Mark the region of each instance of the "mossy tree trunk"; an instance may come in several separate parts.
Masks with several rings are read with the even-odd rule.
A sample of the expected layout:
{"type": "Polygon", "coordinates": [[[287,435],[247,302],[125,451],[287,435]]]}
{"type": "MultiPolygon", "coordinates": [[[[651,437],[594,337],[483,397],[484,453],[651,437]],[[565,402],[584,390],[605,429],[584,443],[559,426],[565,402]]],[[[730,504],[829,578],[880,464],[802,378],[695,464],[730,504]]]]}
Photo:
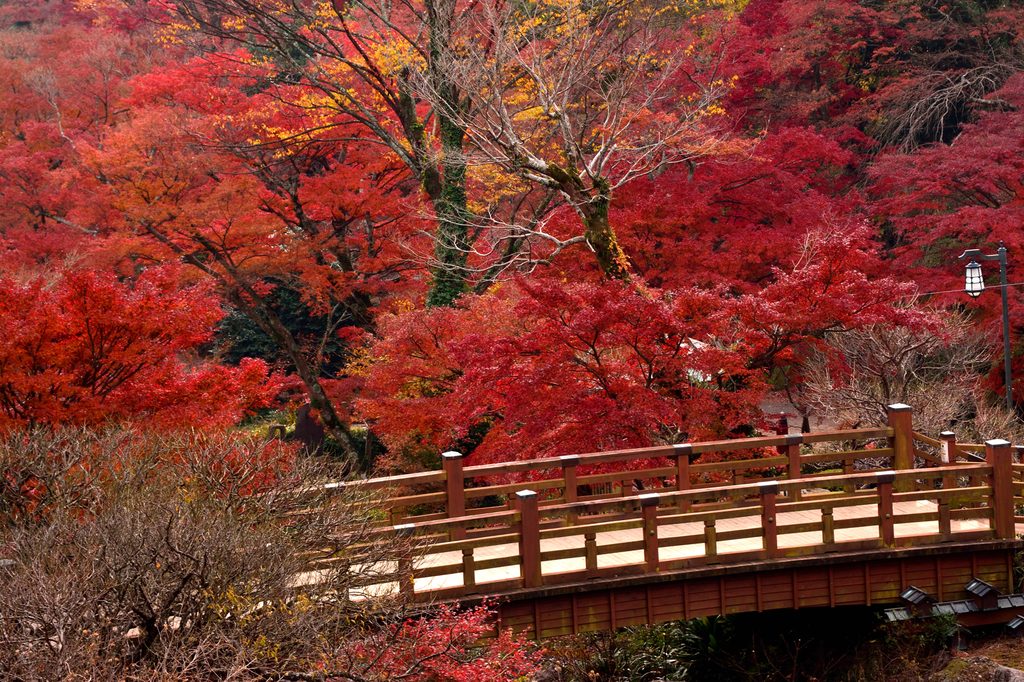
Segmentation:
{"type": "Polygon", "coordinates": [[[429,87],[436,96],[435,113],[441,145],[441,171],[432,197],[437,223],[435,238],[433,280],[427,299],[427,306],[450,306],[466,289],[467,272],[466,267],[469,250],[469,233],[471,218],[467,205],[466,180],[465,131],[458,122],[464,107],[450,67],[454,60],[451,50],[456,4],[454,0],[428,0],[427,5],[430,62],[428,70],[429,87]]]}
{"type": "Polygon", "coordinates": [[[584,237],[594,253],[599,266],[605,275],[610,278],[626,281],[630,280],[629,261],[618,240],[610,221],[609,212],[611,197],[606,184],[598,188],[597,196],[578,208],[584,225],[584,237]]]}

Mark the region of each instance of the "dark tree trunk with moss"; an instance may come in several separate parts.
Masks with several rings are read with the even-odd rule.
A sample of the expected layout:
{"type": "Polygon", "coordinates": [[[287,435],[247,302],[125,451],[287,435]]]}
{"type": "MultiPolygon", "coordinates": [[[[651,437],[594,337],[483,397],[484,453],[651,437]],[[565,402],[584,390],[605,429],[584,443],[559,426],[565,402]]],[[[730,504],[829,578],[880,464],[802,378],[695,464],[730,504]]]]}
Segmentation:
{"type": "Polygon", "coordinates": [[[298,376],[306,388],[311,407],[317,411],[319,419],[325,430],[335,441],[349,464],[357,465],[360,460],[360,454],[356,449],[354,440],[348,426],[342,421],[319,381],[319,374],[309,362],[293,335],[275,313],[261,300],[255,300],[237,293],[230,297],[234,303],[268,335],[282,350],[292,363],[298,376]]]}
{"type": "Polygon", "coordinates": [[[599,188],[599,195],[579,208],[584,225],[584,237],[594,253],[600,268],[609,278],[626,281],[630,279],[628,259],[621,247],[609,220],[610,192],[605,182],[599,188]]]}
{"type": "MultiPolygon", "coordinates": [[[[439,100],[433,114],[437,117],[441,146],[441,173],[432,197],[437,221],[437,230],[435,236],[435,263],[432,286],[427,298],[427,306],[450,306],[466,289],[466,264],[470,245],[468,239],[471,217],[467,207],[465,143],[465,130],[455,122],[463,106],[458,88],[452,79],[448,65],[452,63],[451,45],[455,8],[455,0],[431,0],[427,5],[430,39],[429,85],[439,100]]],[[[430,187],[425,181],[425,186],[429,193],[430,187]]]]}
{"type": "Polygon", "coordinates": [[[427,305],[433,307],[451,305],[466,289],[466,264],[470,246],[468,238],[471,217],[468,210],[465,181],[466,165],[463,151],[464,131],[444,116],[440,121],[443,160],[442,164],[443,172],[439,196],[434,202],[437,219],[437,232],[435,236],[435,263],[432,286],[427,299],[427,305]]]}

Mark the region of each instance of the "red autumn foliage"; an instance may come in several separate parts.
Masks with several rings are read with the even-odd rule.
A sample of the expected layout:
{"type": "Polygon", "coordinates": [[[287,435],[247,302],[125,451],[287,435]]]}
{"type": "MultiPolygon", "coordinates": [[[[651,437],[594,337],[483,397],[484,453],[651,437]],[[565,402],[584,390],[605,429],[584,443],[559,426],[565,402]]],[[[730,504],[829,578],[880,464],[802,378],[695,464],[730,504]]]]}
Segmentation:
{"type": "Polygon", "coordinates": [[[482,680],[511,680],[528,679],[540,669],[544,651],[505,628],[493,639],[480,641],[484,637],[493,635],[495,612],[490,603],[486,603],[461,611],[447,604],[441,605],[426,617],[414,619],[392,626],[391,631],[378,636],[385,642],[372,638],[358,645],[353,653],[361,666],[366,665],[365,678],[384,679],[393,676],[416,682],[443,680],[454,682],[478,682],[482,680]]]}
{"type": "Polygon", "coordinates": [[[100,424],[111,419],[139,419],[155,426],[187,425],[224,426],[239,420],[247,411],[267,405],[276,391],[264,364],[253,359],[234,369],[188,357],[211,338],[212,328],[222,314],[216,299],[202,287],[179,288],[175,274],[151,269],[132,282],[122,283],[112,276],[89,272],[68,272],[48,281],[38,277],[22,283],[8,276],[0,279],[0,305],[3,342],[0,346],[0,426],[71,423],[76,424],[100,424]]]}
{"type": "Polygon", "coordinates": [[[394,454],[468,447],[479,461],[517,459],[742,435],[761,423],[759,404],[765,393],[764,370],[797,361],[796,348],[827,333],[881,321],[914,324],[914,314],[894,311],[893,300],[912,290],[884,277],[873,278],[875,259],[864,227],[811,234],[789,270],[776,269],[762,290],[736,296],[723,290],[653,289],[615,282],[569,282],[551,277],[518,280],[492,295],[464,299],[460,308],[413,312],[390,316],[382,322],[382,339],[369,350],[376,360],[368,374],[363,409],[394,454]]]}
{"type": "MultiPolygon", "coordinates": [[[[758,398],[781,371],[797,382],[803,350],[832,332],[876,322],[918,324],[923,315],[902,309],[913,288],[896,281],[913,277],[924,291],[958,288],[958,251],[1004,240],[1013,253],[1024,244],[1009,227],[1020,221],[1020,73],[1012,58],[1020,50],[1020,8],[961,2],[943,4],[754,0],[732,17],[716,15],[717,32],[693,42],[694,23],[678,31],[679,50],[696,64],[714,64],[727,94],[705,123],[731,121],[713,152],[661,167],[614,191],[609,217],[635,280],[629,287],[602,281],[584,243],[553,251],[554,239],[525,237],[509,263],[536,263],[488,290],[484,285],[449,310],[421,309],[431,276],[430,212],[422,176],[400,160],[411,146],[381,144],[380,132],[402,140],[401,106],[427,116],[428,99],[400,100],[407,39],[384,40],[364,59],[374,82],[327,70],[319,81],[279,60],[251,58],[268,25],[232,19],[185,37],[176,2],[91,2],[8,3],[2,10],[0,85],[9,96],[0,101],[0,265],[6,288],[44,292],[38,306],[53,305],[69,276],[49,277],[47,268],[113,282],[127,291],[167,264],[188,266],[160,295],[172,301],[198,295],[194,342],[163,344],[168,352],[151,360],[170,374],[114,392],[90,387],[87,354],[46,355],[39,363],[80,362],[81,368],[18,370],[59,388],[26,391],[42,420],[164,414],[169,424],[200,420],[231,383],[255,392],[261,366],[219,367],[209,348],[218,305],[244,315],[288,352],[309,396],[330,395],[315,409],[327,419],[334,411],[336,435],[363,420],[393,448],[466,446],[484,459],[648,444],[677,438],[722,436],[758,425],[758,398]],[[312,314],[333,315],[323,340],[288,330],[270,296],[278,288],[293,290],[312,314]],[[329,340],[346,356],[322,361],[329,340]]],[[[504,175],[471,167],[466,185],[474,217],[467,267],[482,267],[516,240],[486,226],[490,218],[522,220],[545,201],[504,175]]],[[[326,48],[331,35],[344,53],[372,43],[373,18],[354,14],[345,25],[310,26],[298,35],[326,48]]],[[[556,192],[537,224],[552,237],[571,239],[579,218],[556,192]]],[[[637,141],[671,117],[672,106],[632,123],[637,141]]],[[[395,26],[416,27],[416,15],[396,9],[395,26]]],[[[977,302],[993,321],[998,297],[985,295],[977,302]]],[[[426,130],[426,159],[438,150],[437,130],[426,130]]],[[[174,305],[144,313],[172,316],[174,305]]],[[[24,343],[12,334],[9,357],[24,343]]]]}

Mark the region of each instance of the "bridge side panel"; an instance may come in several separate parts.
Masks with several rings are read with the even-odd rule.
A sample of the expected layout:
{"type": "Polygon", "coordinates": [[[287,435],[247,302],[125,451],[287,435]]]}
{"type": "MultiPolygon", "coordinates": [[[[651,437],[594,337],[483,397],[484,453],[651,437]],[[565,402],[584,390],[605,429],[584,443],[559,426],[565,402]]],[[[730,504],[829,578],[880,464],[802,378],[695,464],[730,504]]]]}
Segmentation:
{"type": "Polygon", "coordinates": [[[854,565],[835,567],[832,571],[832,580],[831,601],[830,606],[865,605],[868,592],[870,588],[870,573],[866,576],[863,566],[854,565]]]}
{"type": "Polygon", "coordinates": [[[870,582],[870,604],[893,604],[899,602],[899,595],[905,587],[901,572],[906,570],[900,566],[905,562],[893,561],[885,562],[869,562],[870,582]]]}
{"type": "Polygon", "coordinates": [[[798,569],[793,572],[796,574],[797,594],[794,602],[781,605],[777,608],[801,608],[829,606],[830,585],[827,572],[815,569],[798,569]]]}
{"type": "Polygon", "coordinates": [[[644,584],[641,577],[631,584],[611,589],[601,589],[598,583],[581,587],[576,593],[531,597],[527,594],[514,601],[506,601],[499,606],[501,627],[543,639],[575,633],[613,630],[630,625],[656,624],[697,617],[780,609],[858,605],[876,606],[898,604],[900,591],[912,584],[944,600],[968,598],[963,586],[973,577],[979,577],[995,585],[1004,592],[1012,592],[1012,550],[1001,549],[962,554],[851,561],[840,564],[796,567],[739,575],[679,576],[679,580],[644,584]]]}
{"type": "Polygon", "coordinates": [[[724,578],[725,613],[730,614],[757,611],[757,582],[754,575],[747,575],[743,576],[731,576],[724,578]]]}

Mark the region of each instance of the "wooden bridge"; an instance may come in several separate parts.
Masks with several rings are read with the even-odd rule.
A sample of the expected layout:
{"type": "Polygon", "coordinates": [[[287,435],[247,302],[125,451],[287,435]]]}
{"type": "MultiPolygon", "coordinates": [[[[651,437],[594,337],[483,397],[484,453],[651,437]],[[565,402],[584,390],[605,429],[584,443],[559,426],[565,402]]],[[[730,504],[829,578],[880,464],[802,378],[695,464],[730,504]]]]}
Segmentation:
{"type": "Polygon", "coordinates": [[[365,586],[368,593],[398,591],[415,600],[473,602],[490,595],[498,599],[500,625],[543,637],[710,615],[785,608],[898,603],[900,593],[912,584],[940,600],[965,598],[964,585],[975,576],[1006,592],[1014,592],[1014,555],[1021,545],[1024,468],[1016,448],[999,439],[981,445],[958,443],[951,432],[932,438],[914,431],[910,406],[893,405],[886,426],[664,446],[465,467],[460,453],[444,453],[444,470],[332,485],[339,487],[360,486],[387,491],[380,534],[413,535],[424,544],[420,558],[397,562],[390,582],[365,586]]]}

